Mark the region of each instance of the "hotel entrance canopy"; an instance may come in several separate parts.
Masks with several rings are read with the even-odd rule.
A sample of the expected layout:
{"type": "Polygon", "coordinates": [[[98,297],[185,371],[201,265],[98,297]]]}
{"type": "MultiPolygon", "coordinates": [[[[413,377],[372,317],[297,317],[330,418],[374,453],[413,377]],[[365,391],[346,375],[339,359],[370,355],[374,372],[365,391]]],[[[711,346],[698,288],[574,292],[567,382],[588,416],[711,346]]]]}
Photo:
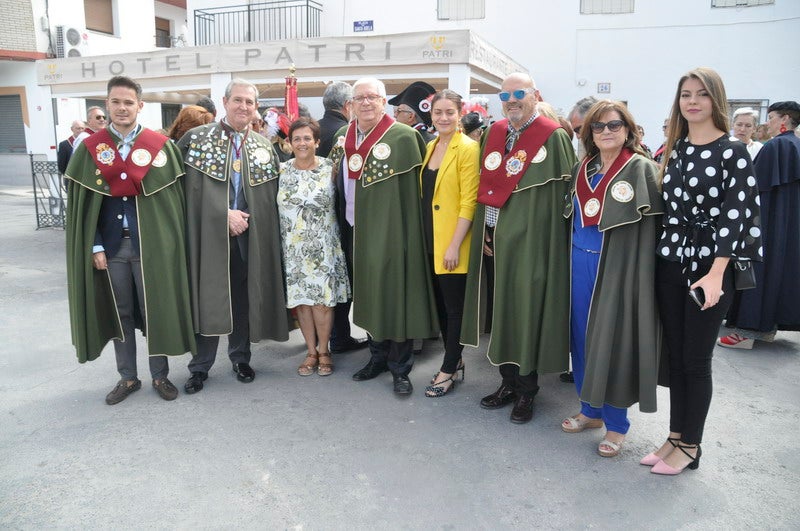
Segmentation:
{"type": "Polygon", "coordinates": [[[421,80],[440,88],[450,88],[466,97],[471,93],[492,93],[497,91],[504,77],[513,72],[528,72],[525,68],[470,30],[452,30],[381,35],[333,37],[174,48],[146,52],[39,60],[37,64],[37,83],[50,86],[52,97],[104,98],[106,93],[106,83],[113,75],[127,75],[142,83],[145,101],[168,103],[195,103],[199,97],[209,95],[216,100],[220,100],[225,86],[231,78],[242,77],[256,84],[263,98],[283,98],[285,76],[295,64],[299,97],[320,97],[328,83],[336,81],[352,82],[362,77],[375,77],[385,82],[388,94],[396,94],[411,82],[421,80]]]}

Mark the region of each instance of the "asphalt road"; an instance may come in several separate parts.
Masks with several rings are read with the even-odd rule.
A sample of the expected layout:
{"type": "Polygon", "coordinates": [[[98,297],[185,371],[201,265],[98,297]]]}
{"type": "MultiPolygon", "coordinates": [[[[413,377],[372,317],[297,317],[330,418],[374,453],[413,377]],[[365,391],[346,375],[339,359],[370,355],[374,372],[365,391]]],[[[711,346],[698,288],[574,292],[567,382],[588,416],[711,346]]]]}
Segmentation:
{"type": "MultiPolygon", "coordinates": [[[[509,409],[489,412],[478,407],[480,398],[496,389],[498,376],[481,349],[466,349],[466,382],[441,399],[424,398],[423,389],[441,361],[442,342],[428,342],[411,375],[416,390],[409,399],[395,398],[388,375],[359,384],[349,377],[367,361],[366,350],[335,357],[336,371],[331,377],[300,377],[295,373],[305,354],[299,331],[286,343],[263,342],[253,349],[254,383],[237,383],[224,354],[219,357],[202,392],[164,403],[151,387],[144,354],[139,357],[143,388],[117,406],[107,406],[103,399],[118,379],[111,345],[97,361],[79,365],[70,342],[64,266],[64,231],[35,229],[32,197],[24,187],[2,186],[0,196],[0,529],[126,529],[130,528],[267,529],[800,529],[796,506],[800,485],[797,402],[800,397],[800,333],[779,333],[773,344],[758,343],[754,351],[716,349],[714,364],[715,391],[704,439],[701,467],[674,477],[655,476],[637,462],[665,439],[668,422],[668,390],[659,389],[659,412],[650,415],[631,410],[632,427],[619,458],[605,459],[595,454],[602,430],[569,435],[560,430],[561,419],[578,411],[574,388],[550,374],[542,377],[534,421],[522,426],[508,422],[509,409]]],[[[172,359],[170,379],[182,390],[189,356],[172,359]]]]}

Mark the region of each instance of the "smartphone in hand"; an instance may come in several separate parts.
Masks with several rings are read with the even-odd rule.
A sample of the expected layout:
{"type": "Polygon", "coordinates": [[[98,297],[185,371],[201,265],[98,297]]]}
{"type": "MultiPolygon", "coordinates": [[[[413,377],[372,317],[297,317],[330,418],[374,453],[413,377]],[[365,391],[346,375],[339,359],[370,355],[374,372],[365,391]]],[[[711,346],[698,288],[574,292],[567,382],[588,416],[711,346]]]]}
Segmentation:
{"type": "Polygon", "coordinates": [[[705,303],[705,298],[703,290],[700,288],[694,288],[689,290],[689,294],[690,298],[696,303],[698,307],[702,309],[702,308],[705,303]]]}

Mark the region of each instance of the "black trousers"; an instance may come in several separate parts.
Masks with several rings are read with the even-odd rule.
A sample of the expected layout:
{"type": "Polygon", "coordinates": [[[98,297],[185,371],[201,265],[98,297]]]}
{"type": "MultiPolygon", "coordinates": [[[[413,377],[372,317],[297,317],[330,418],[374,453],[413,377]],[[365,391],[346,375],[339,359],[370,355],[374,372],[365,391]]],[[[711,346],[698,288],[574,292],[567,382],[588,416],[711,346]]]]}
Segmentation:
{"type": "MultiPolygon", "coordinates": [[[[494,289],[494,257],[482,254],[483,265],[486,276],[486,310],[484,328],[484,333],[490,333],[492,328],[494,289]]],[[[494,244],[494,227],[486,226],[486,232],[489,236],[491,241],[485,244],[493,250],[494,244]]]]}
{"type": "MultiPolygon", "coordinates": [[[[334,307],[334,315],[332,328],[329,342],[331,350],[335,350],[348,341],[351,336],[351,327],[349,317],[352,299],[338,304],[334,307]]],[[[343,252],[346,260],[348,278],[352,289],[353,281],[352,272],[353,250],[353,228],[346,221],[339,224],[340,230],[340,239],[343,252]]]]}
{"type": "Polygon", "coordinates": [[[713,387],[711,365],[713,351],[720,327],[734,296],[733,273],[730,267],[725,272],[722,285],[724,293],[716,305],[703,312],[689,296],[689,289],[680,263],[658,258],[656,273],[656,293],[669,359],[670,413],[670,431],[680,433],[682,442],[689,444],[699,444],[702,440],[703,431],[711,400],[713,387]]]}
{"type": "MultiPolygon", "coordinates": [[[[455,372],[462,357],[463,345],[460,344],[460,337],[466,285],[466,274],[455,273],[457,274],[434,274],[432,281],[441,331],[445,346],[445,353],[440,372],[451,374],[455,372]]],[[[433,258],[430,254],[431,271],[436,271],[433,262],[433,258]]]]}
{"type": "Polygon", "coordinates": [[[386,364],[393,375],[403,376],[407,376],[410,372],[412,368],[414,359],[412,351],[413,340],[397,341],[387,340],[379,341],[369,338],[369,345],[371,356],[371,362],[378,364],[386,364]]]}
{"type": "Polygon", "coordinates": [[[526,375],[521,375],[519,371],[519,366],[511,363],[507,363],[499,365],[499,371],[503,381],[503,384],[514,388],[518,395],[524,395],[532,397],[536,395],[539,389],[538,382],[538,374],[536,370],[526,375]]]}
{"type": "MultiPolygon", "coordinates": [[[[251,358],[249,327],[249,305],[247,275],[247,264],[244,260],[235,238],[231,238],[230,251],[230,280],[232,315],[232,331],[228,336],[228,353],[231,363],[249,363],[251,358]]],[[[188,366],[189,372],[209,372],[215,361],[220,336],[204,336],[196,334],[197,355],[193,357],[188,366]]]]}

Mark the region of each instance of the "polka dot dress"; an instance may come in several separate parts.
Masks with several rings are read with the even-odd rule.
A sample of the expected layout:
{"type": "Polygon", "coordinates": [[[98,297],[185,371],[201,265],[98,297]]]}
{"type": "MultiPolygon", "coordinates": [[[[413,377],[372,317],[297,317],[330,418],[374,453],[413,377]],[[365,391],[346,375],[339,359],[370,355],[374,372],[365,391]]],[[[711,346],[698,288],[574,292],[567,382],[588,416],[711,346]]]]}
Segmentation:
{"type": "Polygon", "coordinates": [[[685,139],[676,143],[665,172],[662,190],[666,206],[663,221],[664,230],[657,249],[657,254],[665,259],[682,263],[690,280],[695,281],[707,273],[715,257],[731,257],[762,260],[759,199],[751,159],[743,143],[730,141],[727,135],[709,144],[695,145],[685,139]]]}

